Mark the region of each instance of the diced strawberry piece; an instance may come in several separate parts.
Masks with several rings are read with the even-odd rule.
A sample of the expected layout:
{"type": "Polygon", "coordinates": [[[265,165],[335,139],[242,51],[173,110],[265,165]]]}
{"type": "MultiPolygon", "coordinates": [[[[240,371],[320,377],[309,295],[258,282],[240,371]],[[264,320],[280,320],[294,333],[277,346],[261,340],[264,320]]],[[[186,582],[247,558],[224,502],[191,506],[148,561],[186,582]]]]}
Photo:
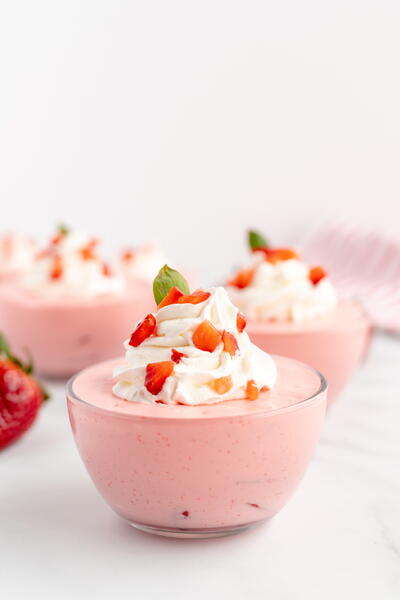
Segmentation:
{"type": "Polygon", "coordinates": [[[53,263],[52,268],[50,274],[50,278],[54,280],[59,280],[62,276],[64,271],[61,257],[57,256],[55,256],[53,260],[53,263]]]}
{"type": "Polygon", "coordinates": [[[183,296],[183,292],[176,287],[175,286],[170,289],[170,290],[163,300],[159,303],[158,308],[159,309],[163,307],[171,304],[175,304],[178,302],[179,298],[183,296]]]}
{"type": "Polygon", "coordinates": [[[243,269],[238,272],[233,279],[232,278],[227,284],[236,287],[240,289],[246,288],[251,282],[254,276],[255,270],[251,268],[249,269],[243,269]]]}
{"type": "Polygon", "coordinates": [[[202,350],[210,352],[214,351],[221,341],[222,337],[220,332],[214,327],[210,321],[205,320],[198,325],[194,332],[192,337],[193,343],[196,347],[202,350]]]}
{"type": "Polygon", "coordinates": [[[279,262],[288,260],[293,259],[298,259],[299,257],[298,253],[293,250],[289,248],[280,248],[276,249],[266,248],[261,249],[264,253],[267,261],[273,264],[277,264],[279,262]]]}
{"type": "Polygon", "coordinates": [[[242,333],[244,330],[246,326],[246,319],[244,315],[242,313],[238,312],[236,321],[236,325],[239,333],[242,333]]]}
{"type": "Polygon", "coordinates": [[[259,391],[254,381],[255,380],[250,380],[247,382],[246,391],[246,398],[250,400],[257,400],[259,396],[259,391]]]}
{"type": "Polygon", "coordinates": [[[195,291],[191,294],[181,296],[178,301],[179,304],[189,303],[192,304],[197,304],[203,302],[209,298],[211,294],[200,289],[195,291]]]}
{"type": "Polygon", "coordinates": [[[222,334],[222,340],[224,347],[224,351],[229,353],[232,357],[239,349],[239,347],[236,339],[234,335],[224,330],[222,334]]]}
{"type": "Polygon", "coordinates": [[[187,358],[188,356],[187,354],[180,352],[175,349],[172,349],[171,354],[171,360],[177,364],[182,361],[180,360],[185,357],[187,358]]]}
{"type": "Polygon", "coordinates": [[[134,256],[134,251],[132,250],[126,250],[122,252],[122,260],[126,261],[128,262],[132,260],[134,256]]]}
{"type": "Polygon", "coordinates": [[[327,276],[327,274],[325,270],[320,266],[312,267],[309,271],[309,278],[313,285],[317,285],[321,280],[327,276]]]}
{"type": "Polygon", "coordinates": [[[233,384],[230,376],[225,376],[214,380],[209,383],[209,386],[219,395],[225,394],[226,393],[231,389],[233,384]]]}
{"type": "Polygon", "coordinates": [[[153,334],[156,330],[156,320],[153,314],[150,313],[139,323],[135,330],[132,334],[128,345],[135,347],[139,346],[142,342],[153,334]]]}
{"type": "Polygon", "coordinates": [[[174,362],[170,361],[161,361],[163,362],[150,363],[146,366],[145,385],[146,389],[153,395],[158,395],[161,391],[167,378],[173,374],[174,370],[174,362]]]}
{"type": "Polygon", "coordinates": [[[92,248],[88,245],[81,248],[80,251],[81,258],[84,260],[92,260],[95,258],[95,254],[92,248]]]}
{"type": "Polygon", "coordinates": [[[108,263],[104,262],[103,261],[102,267],[102,271],[103,275],[108,277],[112,276],[112,271],[108,263]]]}
{"type": "Polygon", "coordinates": [[[56,245],[60,244],[60,243],[64,237],[64,234],[59,233],[55,235],[54,235],[51,240],[51,244],[56,245]]]}

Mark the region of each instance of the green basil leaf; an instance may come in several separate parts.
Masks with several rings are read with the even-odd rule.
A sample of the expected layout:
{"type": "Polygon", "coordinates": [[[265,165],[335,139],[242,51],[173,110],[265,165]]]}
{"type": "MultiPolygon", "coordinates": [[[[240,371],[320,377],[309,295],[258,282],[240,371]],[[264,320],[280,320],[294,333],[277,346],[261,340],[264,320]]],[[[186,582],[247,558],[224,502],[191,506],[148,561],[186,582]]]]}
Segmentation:
{"type": "Polygon", "coordinates": [[[190,292],[188,284],[184,277],[177,271],[167,266],[169,265],[164,265],[160,270],[153,282],[153,293],[157,306],[164,299],[171,289],[172,287],[176,287],[185,294],[189,294],[190,292]]]}
{"type": "Polygon", "coordinates": [[[269,246],[268,240],[261,234],[255,231],[249,231],[248,234],[248,243],[252,251],[254,251],[260,248],[265,248],[269,246]]]}

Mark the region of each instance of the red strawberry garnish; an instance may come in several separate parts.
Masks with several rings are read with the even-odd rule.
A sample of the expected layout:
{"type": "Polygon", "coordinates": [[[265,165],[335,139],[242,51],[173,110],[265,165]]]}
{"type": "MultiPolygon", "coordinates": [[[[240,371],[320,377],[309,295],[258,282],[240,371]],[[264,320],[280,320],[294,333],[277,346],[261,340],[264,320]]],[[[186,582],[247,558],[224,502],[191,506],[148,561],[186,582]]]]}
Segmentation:
{"type": "Polygon", "coordinates": [[[135,347],[139,346],[142,342],[153,334],[156,330],[156,320],[153,314],[150,313],[138,324],[135,330],[131,335],[129,345],[135,347]]]}
{"type": "Polygon", "coordinates": [[[232,357],[239,349],[238,344],[236,339],[234,335],[224,330],[222,334],[222,340],[224,348],[224,351],[229,353],[232,357]]]}
{"type": "Polygon", "coordinates": [[[96,239],[92,239],[88,244],[80,249],[80,253],[83,260],[92,260],[96,258],[96,256],[95,251],[94,251],[97,244],[98,243],[96,239]]]}
{"type": "Polygon", "coordinates": [[[128,262],[132,260],[134,256],[134,251],[132,250],[126,250],[122,252],[122,260],[126,261],[128,262]]]}
{"type": "Polygon", "coordinates": [[[254,381],[255,380],[250,380],[247,382],[246,391],[246,398],[249,400],[257,400],[259,396],[259,391],[254,381]]]}
{"type": "Polygon", "coordinates": [[[237,329],[239,333],[242,333],[244,330],[246,326],[246,319],[244,315],[242,313],[238,312],[236,322],[237,329]]]}
{"type": "Polygon", "coordinates": [[[183,292],[176,287],[172,287],[168,293],[164,298],[158,305],[158,309],[163,308],[163,307],[171,304],[175,304],[178,302],[179,298],[183,296],[183,292]]]}
{"type": "Polygon", "coordinates": [[[261,249],[264,253],[267,261],[273,264],[277,264],[279,262],[288,260],[293,259],[298,259],[299,257],[298,253],[293,250],[289,248],[280,248],[276,249],[266,248],[261,249]]]}
{"type": "Polygon", "coordinates": [[[173,374],[174,370],[174,362],[170,361],[161,361],[163,362],[151,363],[146,366],[145,385],[146,389],[153,395],[158,395],[162,389],[167,378],[173,374]]]}
{"type": "Polygon", "coordinates": [[[224,376],[222,377],[214,380],[209,383],[209,386],[219,395],[226,393],[231,389],[233,384],[230,376],[224,376]]]}
{"type": "Polygon", "coordinates": [[[192,339],[195,346],[200,349],[209,352],[213,352],[221,341],[222,337],[220,332],[214,327],[210,321],[205,320],[198,325],[193,334],[192,339]]]}
{"type": "Polygon", "coordinates": [[[69,228],[62,224],[59,224],[57,234],[52,237],[51,242],[52,245],[59,245],[66,235],[67,236],[69,233],[69,228]]]}
{"type": "Polygon", "coordinates": [[[327,276],[327,274],[324,269],[320,266],[312,267],[309,271],[309,278],[313,285],[317,285],[321,280],[327,276]]]}
{"type": "Polygon", "coordinates": [[[111,277],[112,275],[112,271],[110,267],[107,262],[103,262],[102,267],[102,272],[104,276],[111,277]]]}
{"type": "Polygon", "coordinates": [[[251,269],[243,269],[238,272],[235,277],[228,282],[228,285],[236,287],[240,289],[246,288],[251,282],[255,273],[255,269],[249,268],[251,269]]]}
{"type": "Polygon", "coordinates": [[[50,273],[50,278],[54,280],[56,280],[60,279],[63,275],[63,270],[64,272],[62,260],[60,256],[55,256],[53,260],[53,264],[50,273]]]}
{"type": "Polygon", "coordinates": [[[34,421],[42,403],[47,397],[47,395],[36,380],[32,376],[32,365],[24,365],[10,353],[4,338],[0,335],[0,449],[14,441],[27,431],[34,421]]]}
{"type": "Polygon", "coordinates": [[[180,352],[175,349],[172,349],[171,354],[171,360],[177,364],[182,361],[180,360],[185,357],[187,358],[188,356],[187,354],[180,352]]]}
{"type": "Polygon", "coordinates": [[[56,245],[60,244],[64,236],[65,235],[63,235],[59,233],[55,235],[51,238],[51,244],[56,245]]]}
{"type": "Polygon", "coordinates": [[[188,303],[193,304],[197,304],[203,302],[209,298],[211,294],[200,289],[195,291],[191,294],[186,295],[182,295],[178,300],[178,303],[181,304],[188,303]]]}

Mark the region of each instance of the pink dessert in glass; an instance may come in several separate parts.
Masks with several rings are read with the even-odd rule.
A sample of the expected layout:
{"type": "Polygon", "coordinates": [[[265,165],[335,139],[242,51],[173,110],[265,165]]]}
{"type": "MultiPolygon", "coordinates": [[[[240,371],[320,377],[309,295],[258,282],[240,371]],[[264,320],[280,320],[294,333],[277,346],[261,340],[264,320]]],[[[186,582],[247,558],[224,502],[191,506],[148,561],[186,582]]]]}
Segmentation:
{"type": "Polygon", "coordinates": [[[365,354],[370,337],[371,326],[360,304],[350,301],[339,301],[335,290],[323,268],[319,266],[311,268],[303,263],[298,253],[290,248],[271,248],[260,234],[250,232],[249,241],[253,251],[253,259],[249,267],[238,272],[226,287],[231,299],[248,318],[247,331],[254,343],[269,352],[282,355],[306,362],[324,374],[329,384],[328,402],[334,401],[343,389],[365,354]]]}
{"type": "Polygon", "coordinates": [[[309,366],[287,358],[271,357],[252,344],[244,329],[245,321],[229,300],[223,287],[189,293],[179,278],[168,292],[170,276],[157,297],[158,310],[146,316],[125,343],[126,358],[90,366],[69,381],[67,388],[68,409],[72,428],[81,457],[99,492],[115,511],[135,527],[155,534],[179,537],[211,537],[235,533],[269,519],[283,507],[301,480],[317,443],[326,408],[326,383],[322,376],[309,366]]]}
{"type": "Polygon", "coordinates": [[[37,369],[43,375],[58,377],[69,376],[76,371],[97,361],[116,357],[120,352],[120,345],[130,327],[151,304],[148,288],[139,282],[134,286],[127,285],[125,279],[100,258],[97,239],[61,227],[45,249],[37,254],[30,268],[17,279],[3,283],[0,288],[0,327],[17,353],[31,352],[37,369]]]}

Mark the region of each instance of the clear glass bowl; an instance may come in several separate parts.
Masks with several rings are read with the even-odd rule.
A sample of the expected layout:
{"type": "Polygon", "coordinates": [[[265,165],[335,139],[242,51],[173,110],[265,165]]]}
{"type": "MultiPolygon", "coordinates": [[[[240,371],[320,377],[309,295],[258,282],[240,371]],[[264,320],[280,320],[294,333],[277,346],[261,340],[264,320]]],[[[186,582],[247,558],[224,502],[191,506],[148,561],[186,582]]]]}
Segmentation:
{"type": "MultiPolygon", "coordinates": [[[[288,396],[286,406],[274,408],[236,410],[236,414],[226,414],[219,408],[181,407],[174,413],[176,407],[140,405],[141,414],[125,414],[115,408],[116,398],[110,397],[110,408],[95,406],[92,402],[96,393],[95,377],[93,390],[80,397],[73,391],[83,371],[69,381],[67,387],[68,412],[76,443],[83,461],[97,489],[113,510],[135,527],[155,534],[178,537],[213,537],[235,533],[272,518],[286,503],[299,483],[310,460],[319,436],[325,413],[327,384],[324,377],[310,367],[291,359],[275,357],[279,374],[286,370],[313,373],[315,384],[312,394],[302,396],[296,381],[291,381],[290,389],[298,389],[295,404],[288,396]]],[[[232,401],[230,406],[236,402],[242,405],[249,401],[232,401]]],[[[112,372],[112,362],[104,364],[112,372]]],[[[281,393],[285,393],[284,380],[281,393]]]]}

